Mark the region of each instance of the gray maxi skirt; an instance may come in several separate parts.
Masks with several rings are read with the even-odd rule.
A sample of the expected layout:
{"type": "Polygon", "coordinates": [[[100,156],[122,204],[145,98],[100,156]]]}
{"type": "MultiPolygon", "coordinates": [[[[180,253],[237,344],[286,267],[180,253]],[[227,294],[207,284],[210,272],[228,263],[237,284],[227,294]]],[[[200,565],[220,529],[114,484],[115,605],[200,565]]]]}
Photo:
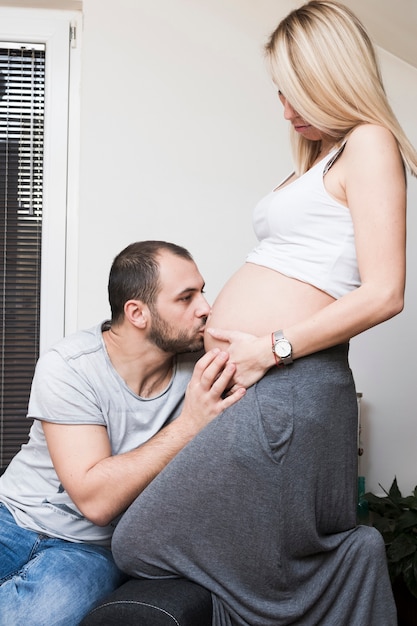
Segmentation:
{"type": "Polygon", "coordinates": [[[348,362],[348,345],[341,345],[301,359],[284,368],[274,368],[260,381],[248,390],[244,398],[213,421],[189,444],[172,461],[127,510],[115,530],[112,547],[116,563],[130,575],[141,578],[185,577],[209,589],[213,599],[213,626],[285,626],[289,625],[322,626],[393,626],[398,622],[387,570],[383,540],[374,528],[356,525],[357,475],[357,404],[354,382],[348,362]]]}

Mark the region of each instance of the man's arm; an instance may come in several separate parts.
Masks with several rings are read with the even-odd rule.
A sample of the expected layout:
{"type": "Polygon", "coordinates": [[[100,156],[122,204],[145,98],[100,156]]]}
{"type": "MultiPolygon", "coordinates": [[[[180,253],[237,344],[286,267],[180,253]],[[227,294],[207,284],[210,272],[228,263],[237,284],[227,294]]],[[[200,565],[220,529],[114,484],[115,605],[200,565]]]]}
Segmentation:
{"type": "Polygon", "coordinates": [[[105,526],[125,510],[153,479],[192,438],[214,418],[244,395],[245,391],[242,387],[224,399],[222,395],[227,388],[235,371],[235,366],[228,362],[227,352],[209,351],[197,362],[185,396],[184,406],[179,417],[138,448],[123,454],[111,456],[111,447],[106,428],[98,425],[68,425],[46,422],[42,423],[52,461],[61,483],[83,515],[97,525],[105,526]]]}

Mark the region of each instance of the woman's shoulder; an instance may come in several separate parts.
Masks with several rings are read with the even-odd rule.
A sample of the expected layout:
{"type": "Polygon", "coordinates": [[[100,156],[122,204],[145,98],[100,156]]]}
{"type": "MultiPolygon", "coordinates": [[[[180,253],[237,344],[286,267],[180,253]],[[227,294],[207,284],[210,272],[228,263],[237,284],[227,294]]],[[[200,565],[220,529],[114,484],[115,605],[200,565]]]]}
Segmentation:
{"type": "Polygon", "coordinates": [[[405,182],[404,165],[398,144],[392,132],[384,126],[375,124],[362,124],[354,129],[347,139],[343,157],[343,186],[349,199],[349,206],[352,211],[355,194],[362,195],[368,193],[374,196],[387,193],[387,189],[395,189],[402,192],[405,182]]]}
{"type": "Polygon", "coordinates": [[[357,126],[348,134],[345,140],[346,148],[350,150],[368,150],[379,149],[384,146],[387,147],[397,147],[397,142],[391,131],[387,128],[381,125],[370,123],[365,123],[357,126]]]}
{"type": "Polygon", "coordinates": [[[365,170],[378,164],[382,167],[391,167],[395,164],[400,165],[402,161],[397,141],[391,131],[387,128],[381,125],[373,124],[360,124],[352,130],[346,138],[344,154],[345,163],[347,167],[352,166],[355,172],[358,167],[365,170]]]}

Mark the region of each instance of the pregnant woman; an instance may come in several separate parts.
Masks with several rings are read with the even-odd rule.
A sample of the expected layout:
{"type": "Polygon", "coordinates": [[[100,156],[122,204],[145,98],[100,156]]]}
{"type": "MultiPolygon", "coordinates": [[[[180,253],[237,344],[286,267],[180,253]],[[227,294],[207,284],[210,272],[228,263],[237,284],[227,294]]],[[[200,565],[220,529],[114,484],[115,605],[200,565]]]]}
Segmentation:
{"type": "Polygon", "coordinates": [[[405,242],[406,168],[417,174],[417,155],[401,129],[387,102],[372,45],[360,21],[347,9],[336,2],[315,0],[290,13],[275,29],[266,47],[274,83],[291,129],[295,171],[256,205],[253,223],[259,243],[217,298],[208,325],[206,345],[227,348],[238,367],[234,383],[250,387],[243,399],[212,422],[170,464],[135,501],[119,523],[112,544],[117,565],[133,576],[150,578],[185,577],[211,590],[213,601],[213,626],[274,626],[300,624],[307,626],[395,626],[396,613],[388,578],[383,541],[375,529],[356,525],[357,447],[357,408],[354,382],[348,361],[349,339],[402,311],[405,279],[405,242]]]}

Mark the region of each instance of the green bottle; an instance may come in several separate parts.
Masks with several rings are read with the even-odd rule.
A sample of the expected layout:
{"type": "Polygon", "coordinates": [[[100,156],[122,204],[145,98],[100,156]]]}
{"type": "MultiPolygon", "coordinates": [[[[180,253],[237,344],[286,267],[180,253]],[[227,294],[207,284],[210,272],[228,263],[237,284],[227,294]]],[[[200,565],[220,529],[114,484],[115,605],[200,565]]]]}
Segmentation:
{"type": "Polygon", "coordinates": [[[368,507],[368,503],[364,496],[366,492],[365,489],[365,476],[358,476],[358,497],[357,512],[358,522],[362,523],[366,523],[368,521],[369,513],[368,507]]]}

